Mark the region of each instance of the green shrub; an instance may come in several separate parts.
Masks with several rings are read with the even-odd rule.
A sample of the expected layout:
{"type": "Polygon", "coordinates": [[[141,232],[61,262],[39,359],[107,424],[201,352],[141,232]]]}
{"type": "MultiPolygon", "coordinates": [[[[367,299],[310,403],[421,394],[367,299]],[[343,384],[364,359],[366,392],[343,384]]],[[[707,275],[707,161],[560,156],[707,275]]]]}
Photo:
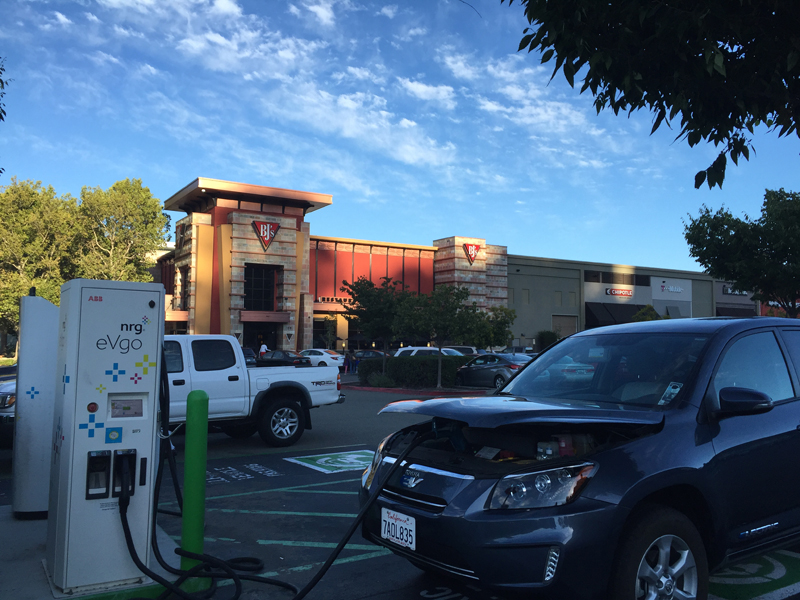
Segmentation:
{"type": "Polygon", "coordinates": [[[388,388],[397,387],[393,379],[387,375],[385,375],[380,372],[372,371],[367,379],[370,387],[383,388],[388,388]]]}
{"type": "MultiPolygon", "coordinates": [[[[360,385],[368,385],[370,375],[374,373],[382,374],[382,358],[372,358],[370,359],[366,359],[359,361],[357,368],[357,373],[360,385]]],[[[387,358],[387,365],[393,359],[387,358]]]]}
{"type": "Polygon", "coordinates": [[[539,352],[543,351],[548,347],[559,340],[561,338],[557,332],[549,330],[543,330],[538,332],[536,337],[538,346],[536,350],[539,352]]]}
{"type": "MultiPolygon", "coordinates": [[[[431,388],[436,386],[437,382],[438,356],[421,356],[419,357],[391,357],[387,359],[386,368],[386,377],[396,386],[410,388],[431,388]]],[[[442,356],[442,387],[451,387],[455,385],[455,377],[458,367],[469,361],[473,357],[465,356],[442,356]]],[[[378,386],[373,383],[374,375],[382,375],[382,359],[366,359],[359,363],[357,372],[360,384],[376,387],[390,387],[384,385],[378,386]]]]}

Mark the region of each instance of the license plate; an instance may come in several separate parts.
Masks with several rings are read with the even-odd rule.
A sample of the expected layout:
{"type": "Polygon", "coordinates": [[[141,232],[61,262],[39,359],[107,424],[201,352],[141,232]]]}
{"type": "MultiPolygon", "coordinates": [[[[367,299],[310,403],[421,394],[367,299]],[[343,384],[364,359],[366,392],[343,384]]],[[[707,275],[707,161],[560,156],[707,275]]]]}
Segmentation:
{"type": "Polygon", "coordinates": [[[416,537],[415,533],[415,518],[397,512],[382,508],[381,511],[381,537],[404,547],[415,550],[416,537]]]}

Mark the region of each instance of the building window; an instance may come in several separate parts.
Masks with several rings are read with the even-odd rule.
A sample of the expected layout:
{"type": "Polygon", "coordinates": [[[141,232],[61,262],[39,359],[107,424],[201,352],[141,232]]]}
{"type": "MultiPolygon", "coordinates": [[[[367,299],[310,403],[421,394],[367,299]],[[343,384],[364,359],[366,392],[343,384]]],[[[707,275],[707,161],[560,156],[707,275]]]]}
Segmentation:
{"type": "Polygon", "coordinates": [[[584,273],[584,282],[601,283],[601,272],[594,270],[585,270],[584,273]]]}
{"type": "Polygon", "coordinates": [[[530,304],[530,290],[526,289],[522,289],[522,303],[528,305],[526,304],[530,304]]]}
{"type": "Polygon", "coordinates": [[[577,296],[576,292],[569,292],[569,306],[572,307],[576,307],[577,305],[577,296]]]}
{"type": "Polygon", "coordinates": [[[189,311],[189,292],[190,288],[189,279],[189,268],[187,267],[180,268],[181,290],[180,301],[181,299],[181,311],[189,311]]]}
{"type": "Polygon", "coordinates": [[[245,264],[244,301],[244,310],[257,311],[275,311],[275,293],[276,267],[270,265],[252,264],[245,264]]]}
{"type": "Polygon", "coordinates": [[[634,280],[634,285],[639,286],[650,287],[651,285],[650,276],[640,275],[635,275],[634,280]]]}

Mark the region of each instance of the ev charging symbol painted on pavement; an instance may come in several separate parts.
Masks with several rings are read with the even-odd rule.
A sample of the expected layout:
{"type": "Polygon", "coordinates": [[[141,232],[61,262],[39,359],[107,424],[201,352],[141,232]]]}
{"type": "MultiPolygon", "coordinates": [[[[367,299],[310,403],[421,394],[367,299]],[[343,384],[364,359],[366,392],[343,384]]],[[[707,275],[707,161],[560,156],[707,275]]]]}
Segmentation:
{"type": "Polygon", "coordinates": [[[41,393],[32,386],[30,390],[25,392],[24,393],[29,395],[31,400],[33,400],[35,396],[41,393]]]}
{"type": "Polygon", "coordinates": [[[94,437],[95,429],[104,428],[104,423],[95,423],[95,415],[90,413],[89,418],[89,423],[83,423],[79,424],[79,429],[88,429],[88,437],[92,438],[94,437]],[[93,425],[93,428],[90,428],[90,425],[93,425]]]}

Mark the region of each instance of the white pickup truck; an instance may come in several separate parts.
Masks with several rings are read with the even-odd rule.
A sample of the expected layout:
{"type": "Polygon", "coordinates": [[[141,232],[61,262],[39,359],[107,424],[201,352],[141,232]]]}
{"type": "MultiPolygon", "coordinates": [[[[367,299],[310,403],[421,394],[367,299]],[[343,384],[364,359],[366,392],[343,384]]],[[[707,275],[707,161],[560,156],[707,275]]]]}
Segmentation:
{"type": "Polygon", "coordinates": [[[306,429],[311,429],[310,408],[344,402],[338,367],[247,367],[242,349],[235,337],[226,335],[166,335],[164,344],[166,368],[169,380],[170,410],[170,424],[183,423],[186,418],[187,395],[194,390],[202,390],[209,394],[209,421],[214,422],[227,434],[235,438],[246,438],[257,432],[266,444],[274,446],[288,446],[295,443],[306,429]]]}

